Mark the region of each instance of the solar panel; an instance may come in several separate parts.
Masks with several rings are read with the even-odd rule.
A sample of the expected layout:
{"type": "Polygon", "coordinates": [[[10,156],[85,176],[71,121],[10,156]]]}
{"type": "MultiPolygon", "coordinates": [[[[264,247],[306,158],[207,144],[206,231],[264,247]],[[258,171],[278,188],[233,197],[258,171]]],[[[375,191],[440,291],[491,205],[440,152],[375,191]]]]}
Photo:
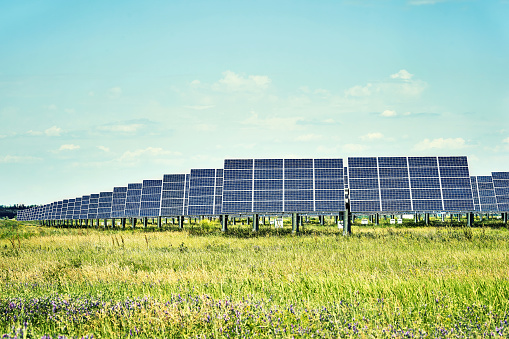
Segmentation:
{"type": "Polygon", "coordinates": [[[477,178],[476,176],[471,176],[470,179],[471,184],[472,194],[474,205],[474,210],[476,211],[480,211],[480,202],[478,189],[477,178]]]}
{"type": "Polygon", "coordinates": [[[493,212],[498,211],[497,203],[493,181],[492,176],[476,176],[477,186],[477,191],[479,203],[479,212],[493,212]]]}
{"type": "Polygon", "coordinates": [[[467,159],[462,157],[372,157],[370,158],[349,158],[348,162],[350,199],[352,212],[401,212],[412,211],[421,212],[444,211],[469,211],[474,209],[467,159]]]}
{"type": "Polygon", "coordinates": [[[189,196],[188,215],[211,215],[218,214],[215,210],[217,189],[216,184],[222,181],[222,169],[191,169],[190,177],[189,196]]]}
{"type": "Polygon", "coordinates": [[[127,187],[114,187],[113,192],[112,198],[111,217],[114,218],[120,218],[125,216],[125,211],[127,192],[127,187]]]}
{"type": "Polygon", "coordinates": [[[132,183],[128,185],[126,197],[125,217],[138,217],[140,214],[140,209],[142,192],[143,184],[141,183],[132,183]]]}
{"type": "MultiPolygon", "coordinates": [[[[98,214],[99,200],[99,194],[92,194],[90,195],[89,204],[88,215],[88,219],[96,219],[98,214]]],[[[64,202],[65,204],[65,199],[64,202]]]]}
{"type": "Polygon", "coordinates": [[[144,180],[142,187],[142,192],[140,208],[140,216],[145,217],[156,217],[160,215],[161,209],[161,200],[163,180],[144,180]]]}
{"type": "Polygon", "coordinates": [[[185,174],[167,174],[163,176],[162,196],[161,205],[161,216],[178,216],[184,214],[185,198],[186,176],[185,174]]]}
{"type": "Polygon", "coordinates": [[[342,159],[227,159],[224,166],[223,213],[250,213],[312,212],[316,211],[323,212],[336,212],[345,209],[344,200],[344,182],[343,163],[342,159]]]}
{"type": "Polygon", "coordinates": [[[87,219],[88,217],[88,212],[90,201],[90,195],[84,195],[86,196],[82,196],[82,201],[80,211],[80,219],[87,219]]]}
{"type": "Polygon", "coordinates": [[[509,212],[509,172],[492,172],[492,176],[495,193],[497,203],[498,211],[505,212],[509,212]]]}
{"type": "Polygon", "coordinates": [[[74,220],[80,219],[81,205],[81,197],[77,198],[75,198],[75,202],[74,207],[72,219],[76,219],[74,220]]]}

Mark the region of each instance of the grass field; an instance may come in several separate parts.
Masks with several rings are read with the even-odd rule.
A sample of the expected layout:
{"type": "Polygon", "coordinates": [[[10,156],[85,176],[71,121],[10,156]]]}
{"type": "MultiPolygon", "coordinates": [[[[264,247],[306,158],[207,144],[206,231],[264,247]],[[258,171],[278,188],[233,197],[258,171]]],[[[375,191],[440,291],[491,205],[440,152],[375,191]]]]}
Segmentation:
{"type": "Polygon", "coordinates": [[[10,221],[0,221],[0,337],[5,338],[110,337],[174,338],[249,337],[285,338],[300,337],[452,337],[509,336],[509,231],[502,226],[469,228],[455,227],[367,227],[353,226],[353,236],[345,237],[333,226],[306,225],[300,235],[292,235],[288,228],[278,231],[262,225],[259,233],[253,235],[248,226],[233,226],[228,234],[221,234],[219,224],[206,221],[184,231],[65,229],[48,228],[10,221]]]}

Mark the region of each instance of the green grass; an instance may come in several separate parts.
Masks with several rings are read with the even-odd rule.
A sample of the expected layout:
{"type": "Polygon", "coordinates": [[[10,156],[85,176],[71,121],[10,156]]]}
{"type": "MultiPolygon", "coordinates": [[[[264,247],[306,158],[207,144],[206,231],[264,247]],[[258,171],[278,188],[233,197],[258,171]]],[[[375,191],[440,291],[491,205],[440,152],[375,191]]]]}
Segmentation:
{"type": "Polygon", "coordinates": [[[51,335],[109,337],[235,337],[351,337],[385,337],[396,336],[439,337],[509,335],[509,231],[504,227],[425,227],[353,226],[353,236],[344,237],[335,226],[305,225],[301,235],[292,235],[288,228],[278,231],[262,225],[259,233],[252,233],[249,226],[231,226],[227,234],[221,234],[219,224],[206,221],[181,231],[66,229],[49,228],[13,223],[0,225],[0,334],[40,336],[51,335]]]}

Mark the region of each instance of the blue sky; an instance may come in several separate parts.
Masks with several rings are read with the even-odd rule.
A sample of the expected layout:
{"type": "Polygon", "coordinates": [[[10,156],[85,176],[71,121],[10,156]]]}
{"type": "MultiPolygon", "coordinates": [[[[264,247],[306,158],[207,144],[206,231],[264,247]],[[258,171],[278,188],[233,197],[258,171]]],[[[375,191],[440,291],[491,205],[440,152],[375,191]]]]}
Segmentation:
{"type": "Polygon", "coordinates": [[[504,0],[242,1],[44,1],[0,1],[0,204],[42,204],[110,189],[146,179],[161,178],[164,173],[186,173],[192,168],[220,168],[224,158],[328,157],[422,155],[468,155],[472,175],[488,175],[492,171],[509,171],[509,1],[504,0]]]}

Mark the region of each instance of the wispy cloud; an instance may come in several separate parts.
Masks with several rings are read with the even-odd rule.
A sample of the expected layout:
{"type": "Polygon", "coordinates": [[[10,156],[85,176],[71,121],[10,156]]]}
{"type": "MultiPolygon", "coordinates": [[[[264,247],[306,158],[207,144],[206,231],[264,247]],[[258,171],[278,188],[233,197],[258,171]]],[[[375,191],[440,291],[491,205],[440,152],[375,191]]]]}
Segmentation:
{"type": "Polygon", "coordinates": [[[0,163],[32,163],[41,161],[42,159],[37,157],[27,156],[26,156],[6,155],[4,156],[0,156],[0,163]]]}
{"type": "Polygon", "coordinates": [[[157,147],[147,147],[147,148],[124,152],[117,160],[118,162],[125,163],[133,165],[138,163],[142,161],[149,160],[155,162],[168,162],[172,160],[167,158],[170,157],[181,156],[180,152],[164,150],[163,148],[157,147]]]}
{"type": "Polygon", "coordinates": [[[59,151],[71,151],[75,150],[80,149],[80,147],[79,145],[69,144],[65,144],[60,146],[59,151]]]}
{"type": "Polygon", "coordinates": [[[383,111],[380,115],[383,117],[393,117],[397,115],[396,111],[392,110],[387,110],[383,111]]]}
{"type": "Polygon", "coordinates": [[[110,150],[111,149],[105,146],[97,146],[97,148],[105,152],[109,152],[110,150]]]}
{"type": "Polygon", "coordinates": [[[52,126],[44,131],[44,133],[48,136],[60,136],[62,131],[62,129],[56,126],[52,126]]]}
{"type": "Polygon", "coordinates": [[[429,139],[424,139],[424,140],[416,144],[414,148],[417,150],[443,149],[461,149],[466,147],[466,141],[462,138],[439,138],[431,140],[429,139]]]}
{"type": "Polygon", "coordinates": [[[379,140],[384,138],[384,136],[382,133],[378,132],[372,132],[374,133],[369,133],[360,137],[362,138],[360,139],[370,141],[375,140],[379,140]]]}
{"type": "Polygon", "coordinates": [[[243,76],[228,70],[229,71],[223,72],[223,77],[219,81],[212,85],[212,89],[218,91],[228,92],[249,91],[258,91],[267,89],[271,83],[271,79],[267,76],[263,75],[253,75],[243,76]]]}
{"type": "Polygon", "coordinates": [[[109,98],[114,99],[115,99],[119,98],[122,94],[122,90],[119,86],[111,88],[108,90],[108,94],[109,98]]]}
{"type": "Polygon", "coordinates": [[[395,79],[410,80],[413,76],[413,74],[411,74],[407,71],[404,69],[403,69],[398,72],[394,74],[391,75],[391,78],[395,79]]]}

